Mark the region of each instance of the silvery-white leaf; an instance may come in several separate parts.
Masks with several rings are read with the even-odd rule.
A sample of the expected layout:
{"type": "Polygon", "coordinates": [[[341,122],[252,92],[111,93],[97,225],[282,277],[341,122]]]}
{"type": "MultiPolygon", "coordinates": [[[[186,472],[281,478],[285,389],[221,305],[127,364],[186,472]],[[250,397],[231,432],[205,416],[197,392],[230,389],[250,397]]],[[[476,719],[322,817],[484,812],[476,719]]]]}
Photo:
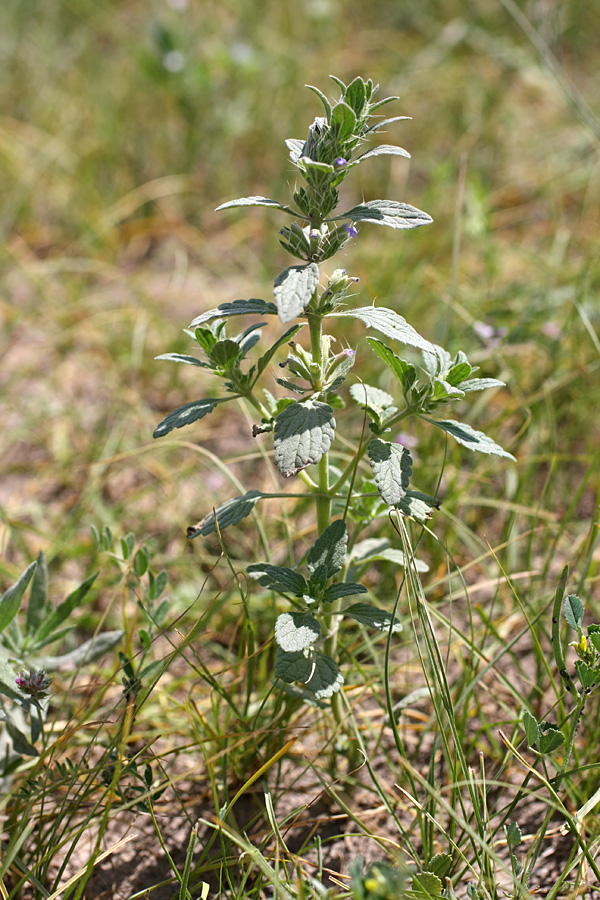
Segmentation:
{"type": "Polygon", "coordinates": [[[348,538],[346,525],[344,519],[336,519],[323,531],[307,554],[307,566],[309,571],[323,580],[332,577],[340,571],[345,562],[348,538]]]}
{"type": "Polygon", "coordinates": [[[277,619],[275,626],[275,639],[280,648],[287,652],[301,651],[312,645],[320,637],[320,626],[316,619],[307,613],[300,612],[282,613],[277,619]]]}
{"type": "Polygon", "coordinates": [[[305,143],[305,141],[300,139],[286,139],[285,142],[290,152],[290,157],[293,162],[297,162],[298,160],[303,154],[305,143]]]}
{"type": "Polygon", "coordinates": [[[363,383],[356,383],[350,386],[350,394],[355,401],[372,409],[381,410],[394,406],[394,401],[390,394],[376,387],[363,383]]]}
{"type": "Polygon", "coordinates": [[[206,398],[188,403],[177,409],[172,412],[162,420],[153,432],[153,437],[158,438],[166,435],[176,428],[180,428],[199,420],[203,418],[214,410],[217,405],[233,398],[206,398]]]}
{"type": "Polygon", "coordinates": [[[209,368],[208,364],[200,360],[196,357],[188,355],[176,353],[166,353],[155,357],[155,360],[161,360],[179,362],[198,367],[209,368]]]}
{"type": "Polygon", "coordinates": [[[378,224],[397,229],[410,229],[431,223],[433,219],[426,213],[410,205],[390,200],[372,200],[359,205],[335,218],[337,219],[348,218],[356,222],[361,221],[374,224],[378,224]]]}
{"type": "Polygon", "coordinates": [[[462,382],[460,385],[461,390],[468,392],[477,391],[497,387],[504,387],[505,383],[500,380],[492,378],[475,378],[462,382]]]}
{"type": "Polygon", "coordinates": [[[78,668],[82,665],[93,662],[110,651],[123,639],[124,631],[117,630],[100,633],[73,650],[60,656],[44,657],[36,660],[36,666],[49,672],[59,670],[72,670],[78,668]]]}
{"type": "Polygon", "coordinates": [[[237,524],[252,512],[257,501],[265,495],[259,490],[251,490],[245,494],[231,499],[222,504],[194,526],[190,526],[187,530],[187,536],[190,540],[200,535],[207,536],[217,531],[216,524],[218,520],[219,531],[222,531],[229,526],[237,524]]]}
{"type": "Polygon", "coordinates": [[[376,554],[389,547],[390,541],[386,538],[368,538],[355,544],[349,554],[349,561],[355,564],[374,557],[376,554]]]}
{"type": "Polygon", "coordinates": [[[277,308],[275,304],[271,302],[266,302],[261,299],[251,298],[247,300],[241,299],[220,304],[217,308],[207,311],[194,318],[189,327],[194,328],[211,321],[222,318],[241,315],[277,315],[277,308]]]}
{"type": "Polygon", "coordinates": [[[356,162],[361,162],[369,158],[382,155],[395,155],[407,158],[411,158],[409,153],[402,148],[395,145],[388,145],[382,144],[366,152],[357,158],[356,162]]]}
{"type": "Polygon", "coordinates": [[[369,443],[368,453],[376,484],[383,499],[388,505],[393,507],[397,506],[406,494],[412,472],[412,460],[408,449],[399,444],[375,439],[369,443]]]}
{"type": "Polygon", "coordinates": [[[329,313],[326,317],[348,317],[360,319],[367,327],[371,327],[391,338],[403,343],[426,351],[431,349],[432,345],[416,331],[413,327],[408,324],[404,318],[393,311],[384,307],[364,307],[356,309],[350,309],[329,313]]]}
{"type": "MultiPolygon", "coordinates": [[[[367,603],[356,603],[344,610],[344,614],[362,623],[381,631],[388,631],[392,622],[391,614],[372,605],[367,603]]],[[[402,631],[402,624],[396,620],[392,626],[392,633],[402,631]]]]}
{"type": "Polygon", "coordinates": [[[19,700],[23,697],[16,688],[15,681],[17,674],[5,659],[0,658],[0,693],[14,700],[19,700]]]}
{"type": "Polygon", "coordinates": [[[340,690],[344,683],[343,677],[336,663],[330,658],[319,654],[314,657],[312,673],[310,679],[305,682],[305,687],[314,693],[316,699],[324,699],[329,698],[335,693],[340,690]]]}
{"type": "Polygon", "coordinates": [[[482,432],[477,431],[467,424],[458,422],[454,420],[445,420],[441,421],[435,420],[422,416],[422,418],[451,435],[457,442],[471,450],[483,453],[496,455],[516,461],[514,456],[506,451],[489,437],[482,432]]]}
{"type": "Polygon", "coordinates": [[[285,211],[291,212],[289,208],[277,201],[260,196],[251,196],[249,197],[241,198],[223,203],[214,210],[219,211],[230,208],[250,206],[264,206],[275,207],[285,211]]]}
{"type": "Polygon", "coordinates": [[[440,501],[428,495],[418,491],[408,490],[397,506],[398,510],[407,516],[417,521],[423,523],[432,516],[433,509],[439,509],[440,505],[440,501]]]}
{"type": "Polygon", "coordinates": [[[274,282],[274,294],[280,321],[285,324],[300,315],[311,299],[319,281],[319,268],[314,262],[307,265],[288,267],[278,275],[274,282]]]}
{"type": "Polygon", "coordinates": [[[274,430],[275,464],[284,478],[295,474],[309,465],[318,463],[324,453],[328,452],[335,433],[335,421],[332,408],[327,404],[311,399],[304,401],[291,403],[276,418],[274,430]]]}

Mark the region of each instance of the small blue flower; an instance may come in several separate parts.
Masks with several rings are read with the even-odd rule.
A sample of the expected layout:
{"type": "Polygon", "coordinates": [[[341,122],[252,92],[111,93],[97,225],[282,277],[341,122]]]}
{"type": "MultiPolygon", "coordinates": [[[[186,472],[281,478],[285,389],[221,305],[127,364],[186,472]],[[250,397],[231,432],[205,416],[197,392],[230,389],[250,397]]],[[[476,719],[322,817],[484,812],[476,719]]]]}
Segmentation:
{"type": "Polygon", "coordinates": [[[339,167],[346,165],[347,165],[347,160],[344,158],[340,156],[334,160],[334,165],[335,165],[339,167]]]}
{"type": "Polygon", "coordinates": [[[349,224],[347,223],[344,227],[346,232],[349,236],[351,238],[355,238],[359,232],[353,224],[349,224]]]}

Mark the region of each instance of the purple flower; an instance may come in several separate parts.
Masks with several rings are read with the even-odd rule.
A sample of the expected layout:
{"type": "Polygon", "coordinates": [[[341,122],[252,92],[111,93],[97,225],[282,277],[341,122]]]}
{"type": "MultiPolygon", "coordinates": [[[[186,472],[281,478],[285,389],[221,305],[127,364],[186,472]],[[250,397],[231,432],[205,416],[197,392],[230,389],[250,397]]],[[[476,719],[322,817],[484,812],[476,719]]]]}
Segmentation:
{"type": "Polygon", "coordinates": [[[339,157],[334,160],[334,165],[338,166],[339,167],[346,165],[347,165],[347,161],[344,157],[339,157]]]}
{"type": "Polygon", "coordinates": [[[359,232],[353,224],[347,224],[349,223],[345,224],[344,228],[347,234],[348,234],[350,238],[355,238],[359,232]]]}
{"type": "Polygon", "coordinates": [[[36,702],[48,696],[49,689],[52,679],[47,676],[44,670],[31,669],[28,675],[20,672],[15,679],[15,684],[24,694],[28,694],[34,702],[36,702]]]}

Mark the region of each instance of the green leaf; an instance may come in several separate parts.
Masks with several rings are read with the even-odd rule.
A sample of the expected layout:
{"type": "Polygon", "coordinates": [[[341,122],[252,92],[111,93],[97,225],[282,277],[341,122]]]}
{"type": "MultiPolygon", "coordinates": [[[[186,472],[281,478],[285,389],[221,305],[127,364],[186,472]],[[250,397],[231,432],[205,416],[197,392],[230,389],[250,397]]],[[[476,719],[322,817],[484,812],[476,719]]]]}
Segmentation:
{"type": "Polygon", "coordinates": [[[48,638],[66,621],[73,611],[79,607],[91,588],[97,577],[98,573],[95,573],[83,582],[60,604],[53,611],[43,622],[36,635],[37,641],[43,641],[48,638]]]}
{"type": "Polygon", "coordinates": [[[585,690],[594,687],[600,679],[600,674],[597,669],[591,667],[582,660],[577,660],[575,663],[575,668],[582,687],[585,690]]]}
{"type": "Polygon", "coordinates": [[[399,444],[387,442],[379,439],[372,439],[368,446],[368,453],[376,484],[383,499],[389,506],[397,507],[406,494],[412,472],[412,460],[408,449],[399,444]]]}
{"type": "Polygon", "coordinates": [[[522,725],[526,735],[528,746],[533,747],[538,743],[540,735],[539,725],[536,718],[526,710],[523,711],[522,725]]]}
{"type": "Polygon", "coordinates": [[[329,698],[341,688],[344,683],[344,680],[339,668],[331,658],[316,653],[313,659],[313,667],[311,676],[309,680],[305,682],[305,687],[313,693],[318,700],[329,698]]]}
{"type": "Polygon", "coordinates": [[[547,753],[557,749],[564,743],[564,735],[554,726],[546,722],[542,722],[540,726],[540,737],[538,741],[538,747],[541,753],[547,753]]]}
{"type": "Polygon", "coordinates": [[[236,341],[229,339],[217,341],[210,352],[210,360],[213,365],[221,367],[226,367],[240,356],[240,346],[236,341]]]}
{"type": "Polygon", "coordinates": [[[342,101],[336,104],[329,117],[329,137],[337,144],[342,144],[347,140],[352,137],[356,128],[356,116],[352,108],[342,101]]]}
{"type": "Polygon", "coordinates": [[[325,115],[328,120],[331,115],[332,111],[331,104],[325,95],[316,87],[308,84],[304,86],[317,95],[321,100],[323,104],[325,115]]]}
{"type": "Polygon", "coordinates": [[[511,822],[505,829],[506,838],[508,844],[511,849],[520,845],[522,841],[522,832],[517,822],[511,822]]]}
{"type": "Polygon", "coordinates": [[[226,209],[240,207],[255,207],[259,206],[266,207],[274,207],[287,212],[294,214],[293,210],[277,201],[260,196],[248,196],[250,197],[240,198],[222,204],[214,210],[219,211],[226,209]]]}
{"type": "Polygon", "coordinates": [[[354,112],[356,117],[360,118],[365,111],[365,107],[368,99],[367,94],[367,89],[364,81],[359,75],[350,83],[344,92],[344,100],[354,112]]]}
{"type": "Polygon", "coordinates": [[[327,314],[326,318],[339,318],[344,317],[357,318],[363,322],[367,327],[371,327],[385,335],[406,345],[412,346],[422,350],[431,350],[432,345],[416,331],[413,327],[408,324],[404,318],[393,311],[384,307],[364,307],[339,311],[327,314]]]}
{"type": "Polygon", "coordinates": [[[48,612],[50,608],[50,603],[48,597],[48,572],[45,554],[41,550],[37,558],[37,566],[32,580],[27,608],[25,627],[25,633],[28,637],[33,636],[48,612]]]}
{"type": "Polygon", "coordinates": [[[275,304],[271,302],[266,302],[261,299],[252,298],[247,300],[240,299],[230,302],[220,304],[217,308],[205,312],[196,317],[190,324],[190,328],[194,328],[212,320],[242,315],[255,315],[260,316],[277,314],[277,308],[275,304]]]}
{"type": "Polygon", "coordinates": [[[346,556],[348,538],[346,525],[344,519],[336,519],[322,533],[307,554],[307,567],[313,575],[313,580],[323,583],[329,578],[337,574],[344,565],[346,556]]]}
{"type": "Polygon", "coordinates": [[[307,585],[305,580],[301,574],[287,567],[277,566],[266,563],[255,563],[248,566],[246,570],[251,577],[255,579],[262,585],[272,590],[284,593],[293,593],[294,595],[301,596],[306,592],[307,585]]]}
{"type": "Polygon", "coordinates": [[[274,294],[280,321],[285,324],[300,315],[312,298],[319,281],[319,267],[314,263],[302,266],[292,266],[285,269],[277,277],[274,282],[274,294]]]}
{"type": "MultiPolygon", "coordinates": [[[[389,631],[392,620],[391,614],[368,603],[361,602],[352,605],[344,610],[344,614],[349,616],[359,622],[380,631],[389,631]]],[[[392,632],[395,633],[401,631],[403,627],[401,623],[395,620],[392,626],[392,632]]]]}
{"type": "Polygon", "coordinates": [[[162,360],[179,362],[198,367],[207,368],[211,368],[207,363],[200,360],[196,357],[188,355],[176,353],[165,353],[167,354],[162,354],[154,358],[156,360],[162,360]]]}
{"type": "Polygon", "coordinates": [[[348,596],[352,596],[358,594],[367,593],[367,588],[362,584],[350,582],[343,582],[335,584],[329,585],[325,591],[323,597],[323,602],[332,602],[337,599],[348,596]]]}
{"type": "Polygon", "coordinates": [[[378,560],[391,562],[401,567],[405,567],[409,565],[420,572],[425,572],[429,571],[429,566],[425,561],[418,559],[407,561],[406,557],[402,550],[394,548],[384,548],[360,560],[361,565],[368,562],[378,560]]]}
{"type": "Polygon", "coordinates": [[[304,327],[304,323],[294,325],[290,328],[269,348],[265,354],[258,359],[256,366],[257,379],[264,370],[279,347],[294,337],[301,328],[304,327]]]}
{"type": "Polygon", "coordinates": [[[438,853],[432,857],[428,865],[428,871],[442,879],[444,879],[449,874],[452,864],[452,857],[447,853],[438,853]]]}
{"type": "Polygon", "coordinates": [[[278,648],[274,669],[275,676],[286,683],[290,684],[297,681],[305,684],[311,676],[313,665],[311,658],[305,656],[303,651],[289,652],[278,648]]]}
{"type": "Polygon", "coordinates": [[[320,637],[320,625],[310,614],[302,612],[282,613],[277,619],[275,626],[275,639],[280,648],[287,652],[301,651],[311,646],[320,637]]]}
{"type": "Polygon", "coordinates": [[[263,492],[256,490],[251,490],[240,496],[230,499],[212,511],[203,519],[194,526],[187,527],[187,538],[193,539],[201,535],[207,536],[217,531],[217,521],[220,532],[232,525],[236,525],[251,513],[257,501],[264,496],[263,492]]]}
{"type": "Polygon", "coordinates": [[[335,219],[348,218],[355,222],[364,222],[382,225],[395,229],[410,229],[431,223],[433,219],[426,213],[410,205],[390,200],[373,200],[357,206],[339,216],[335,219]]]}
{"type": "Polygon", "coordinates": [[[124,631],[117,630],[100,633],[82,644],[74,650],[59,656],[45,657],[36,659],[36,667],[51,672],[57,670],[74,670],[85,664],[91,663],[113,650],[120,642],[124,635],[124,631]]]}
{"type": "Polygon", "coordinates": [[[451,435],[457,442],[471,450],[483,453],[496,455],[516,461],[514,456],[506,451],[489,437],[483,433],[475,430],[470,425],[452,420],[447,420],[439,421],[431,419],[425,416],[420,417],[451,435]]]}
{"type": "Polygon", "coordinates": [[[585,610],[584,605],[580,598],[575,594],[570,594],[565,598],[564,605],[564,614],[567,622],[571,628],[579,632],[582,624],[585,610]]]}
{"type": "Polygon", "coordinates": [[[15,751],[21,756],[28,756],[35,757],[39,756],[37,749],[30,743],[22,732],[16,726],[12,721],[7,720],[5,724],[10,740],[15,751]]]}
{"type": "Polygon", "coordinates": [[[442,884],[440,878],[430,872],[422,872],[412,877],[412,885],[411,896],[416,900],[436,900],[443,897],[442,884]]]}
{"type": "Polygon", "coordinates": [[[0,599],[0,633],[12,622],[20,607],[23,595],[31,580],[34,575],[37,566],[37,562],[32,562],[14,585],[5,592],[0,599]]]}
{"type": "MultiPolygon", "coordinates": [[[[371,133],[373,133],[397,121],[406,120],[410,120],[412,117],[402,116],[396,116],[376,122],[365,131],[365,136],[371,133]]],[[[392,100],[398,98],[388,98],[384,101],[381,101],[377,104],[373,105],[372,110],[392,100]]]]}
{"type": "Polygon", "coordinates": [[[369,158],[384,155],[395,155],[410,159],[411,157],[407,151],[400,147],[393,145],[387,145],[383,144],[373,148],[357,158],[356,162],[359,163],[369,158]]]}
{"type": "Polygon", "coordinates": [[[235,398],[227,397],[225,398],[208,398],[188,403],[172,412],[162,420],[153,432],[153,437],[158,438],[164,436],[169,433],[174,429],[183,427],[201,419],[210,413],[221,403],[235,398]]]}
{"type": "Polygon", "coordinates": [[[322,456],[328,452],[335,433],[335,421],[332,408],[327,404],[311,399],[304,401],[295,401],[286,407],[276,418],[274,430],[275,464],[284,478],[295,474],[309,465],[318,463],[322,456]]]}
{"type": "Polygon", "coordinates": [[[0,693],[9,698],[18,701],[23,700],[23,695],[16,689],[15,681],[17,674],[6,660],[0,657],[0,693]]]}
{"type": "Polygon", "coordinates": [[[377,412],[381,412],[386,409],[394,406],[394,401],[390,394],[376,387],[363,383],[355,383],[350,386],[350,394],[355,401],[377,412]]]}

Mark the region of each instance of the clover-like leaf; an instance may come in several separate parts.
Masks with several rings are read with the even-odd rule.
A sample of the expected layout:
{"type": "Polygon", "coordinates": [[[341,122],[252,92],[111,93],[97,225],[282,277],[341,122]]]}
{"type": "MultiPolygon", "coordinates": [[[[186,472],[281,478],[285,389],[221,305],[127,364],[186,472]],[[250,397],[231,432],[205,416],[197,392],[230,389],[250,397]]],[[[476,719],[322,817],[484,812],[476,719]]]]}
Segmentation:
{"type": "Polygon", "coordinates": [[[254,578],[262,585],[272,590],[301,596],[306,592],[307,588],[306,582],[301,574],[287,567],[273,565],[266,563],[255,563],[247,566],[247,571],[250,576],[254,578]]]}
{"type": "Polygon", "coordinates": [[[180,428],[199,420],[212,412],[219,404],[227,401],[233,399],[233,397],[227,397],[225,398],[206,398],[188,403],[175,410],[165,417],[154,430],[153,437],[158,438],[166,435],[176,428],[180,428]]]}
{"type": "Polygon", "coordinates": [[[412,459],[407,448],[399,444],[375,439],[369,443],[368,453],[376,484],[383,499],[389,506],[397,507],[406,494],[412,472],[412,459]]]}
{"type": "Polygon", "coordinates": [[[368,603],[361,602],[352,605],[344,610],[344,614],[349,616],[359,622],[380,631],[388,631],[391,624],[391,629],[393,633],[398,632],[402,630],[402,624],[395,619],[392,625],[392,618],[391,614],[368,603]]]}
{"type": "Polygon", "coordinates": [[[279,615],[275,625],[275,638],[277,643],[282,650],[288,652],[294,652],[301,651],[311,646],[320,637],[320,626],[317,620],[308,613],[300,612],[290,612],[279,615]]]}
{"type": "Polygon", "coordinates": [[[349,218],[353,221],[363,221],[369,223],[378,224],[397,229],[410,229],[431,223],[433,219],[426,213],[410,205],[390,200],[372,200],[359,205],[335,218],[349,218]]]}
{"type": "Polygon", "coordinates": [[[315,581],[322,583],[339,572],[344,565],[347,549],[348,538],[346,525],[344,519],[337,519],[328,526],[317,539],[307,554],[307,565],[315,581]]]}
{"type": "Polygon", "coordinates": [[[540,723],[540,734],[538,742],[538,747],[541,753],[546,753],[558,749],[564,742],[564,736],[560,730],[553,725],[547,722],[540,723]]]}
{"type": "Polygon", "coordinates": [[[328,452],[335,433],[335,421],[332,408],[328,404],[311,399],[304,401],[295,401],[287,406],[276,418],[274,430],[275,462],[278,469],[285,478],[295,474],[309,465],[318,463],[322,456],[328,452]]]}
{"type": "Polygon", "coordinates": [[[327,318],[339,318],[344,317],[357,318],[363,322],[367,327],[371,327],[385,335],[404,344],[426,351],[432,351],[433,345],[419,334],[404,318],[392,310],[382,307],[362,307],[355,309],[347,309],[327,314],[327,318]]]}
{"type": "Polygon", "coordinates": [[[253,511],[256,502],[265,496],[261,491],[251,490],[240,496],[230,499],[212,511],[203,519],[195,525],[187,528],[187,538],[192,539],[201,536],[207,536],[217,531],[217,521],[220,532],[232,525],[236,525],[253,511]]]}
{"type": "Polygon", "coordinates": [[[190,324],[189,328],[194,328],[211,321],[218,319],[242,315],[255,315],[260,316],[277,314],[277,308],[275,304],[271,302],[266,302],[261,299],[252,298],[247,300],[241,299],[220,304],[217,308],[206,311],[195,318],[190,324]]]}
{"type": "Polygon", "coordinates": [[[274,281],[274,294],[280,321],[285,324],[300,315],[311,299],[319,281],[319,267],[314,263],[302,266],[291,266],[282,271],[274,281]]]}
{"type": "Polygon", "coordinates": [[[466,423],[462,423],[452,420],[446,420],[440,421],[431,419],[425,416],[420,417],[448,433],[460,444],[471,450],[487,454],[491,454],[507,458],[516,461],[514,456],[506,451],[499,445],[489,437],[482,432],[476,430],[466,423]]]}
{"type": "Polygon", "coordinates": [[[540,730],[538,720],[527,710],[523,710],[522,725],[526,735],[528,746],[533,747],[538,744],[540,736],[540,730]]]}
{"type": "Polygon", "coordinates": [[[599,670],[590,666],[582,660],[577,660],[575,663],[575,668],[580,682],[583,689],[586,690],[590,689],[596,685],[600,679],[600,674],[599,670]]]}

